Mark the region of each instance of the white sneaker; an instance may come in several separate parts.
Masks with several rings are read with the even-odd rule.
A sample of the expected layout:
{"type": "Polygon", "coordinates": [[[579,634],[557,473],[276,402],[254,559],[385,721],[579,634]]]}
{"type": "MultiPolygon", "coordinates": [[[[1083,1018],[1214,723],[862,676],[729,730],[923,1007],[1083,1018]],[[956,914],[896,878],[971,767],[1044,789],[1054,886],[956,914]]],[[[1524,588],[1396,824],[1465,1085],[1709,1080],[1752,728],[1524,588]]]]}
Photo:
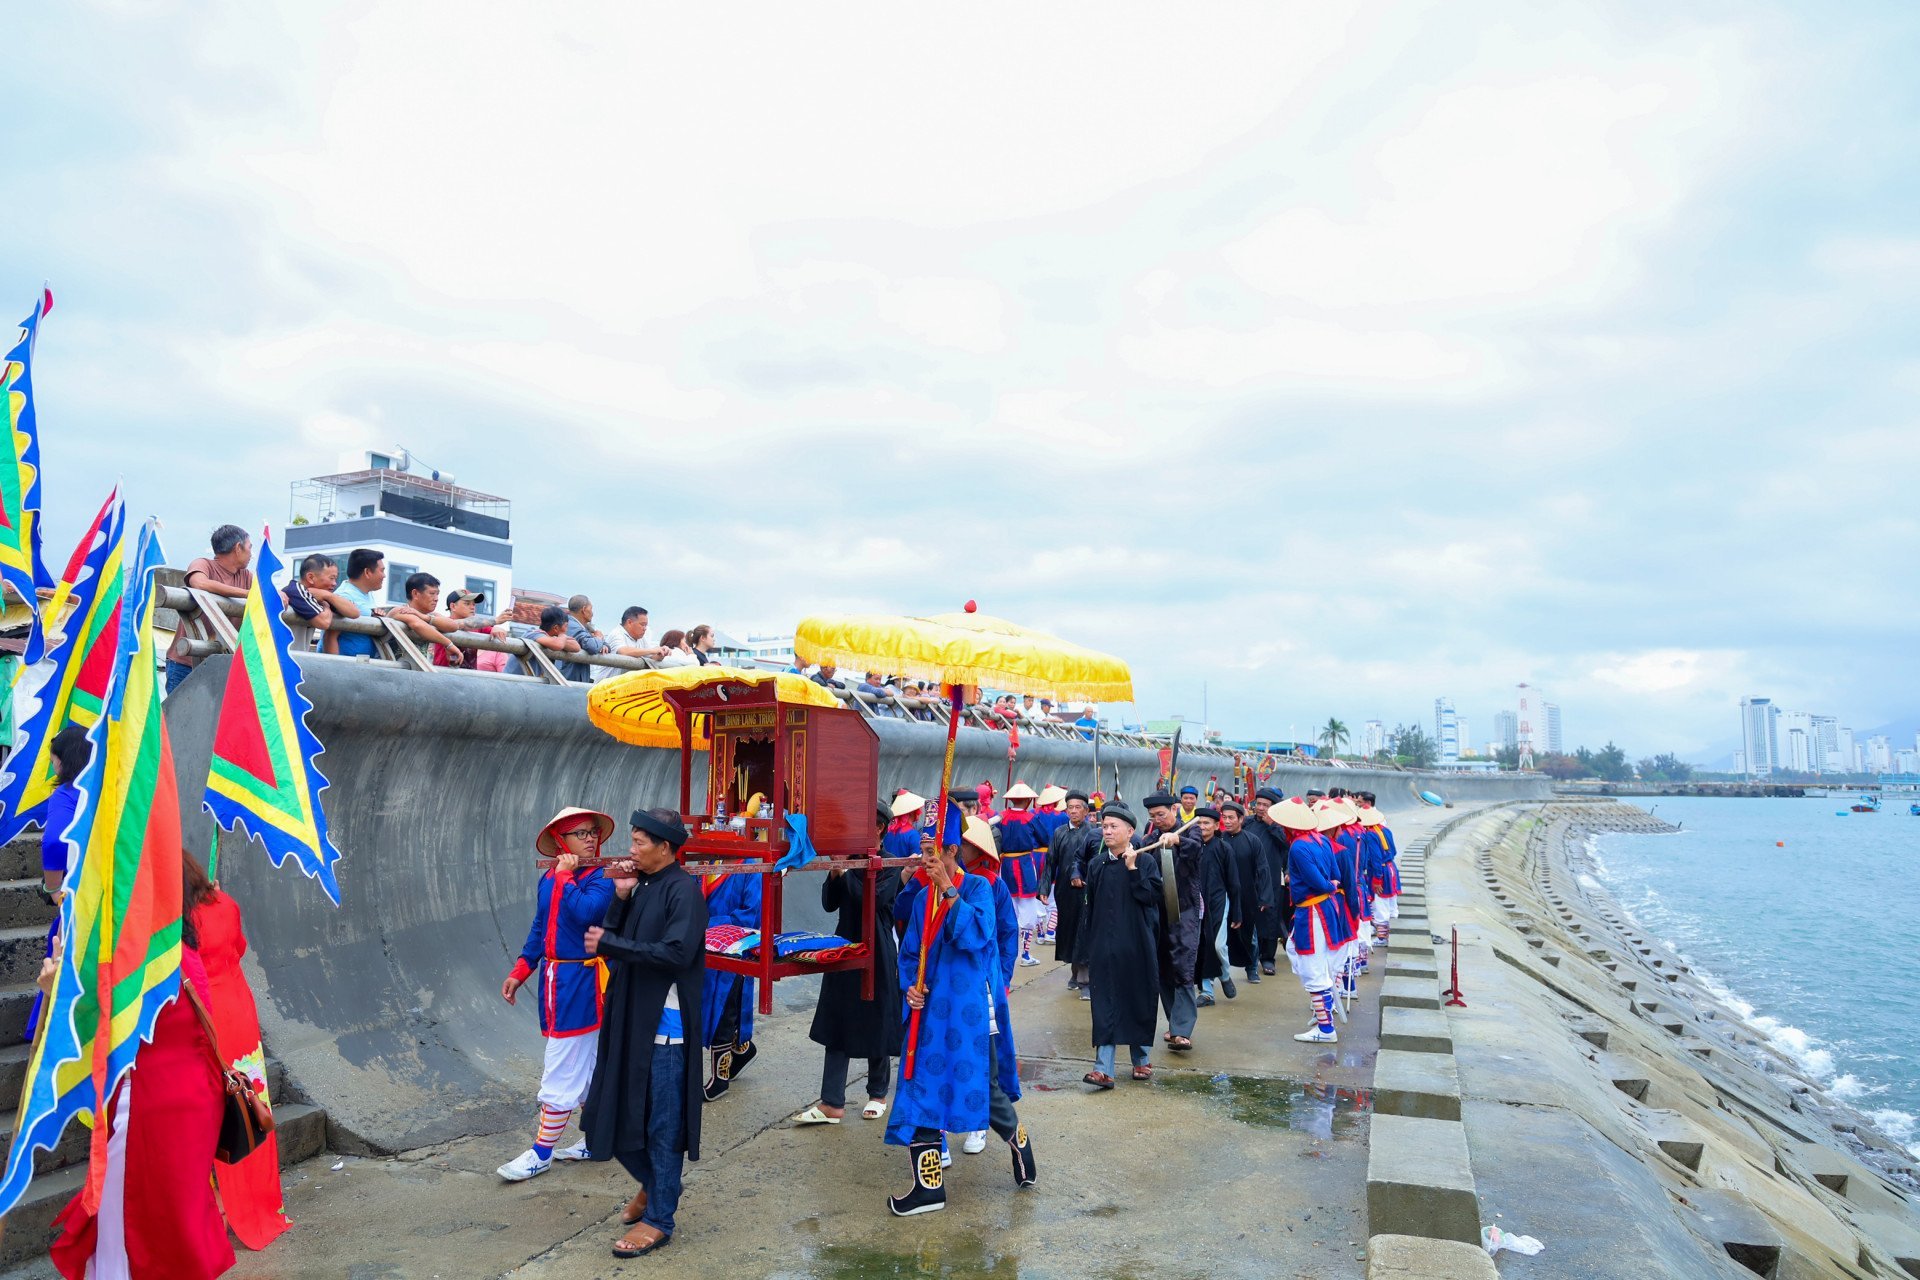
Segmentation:
{"type": "Polygon", "coordinates": [[[527,1180],[545,1172],[550,1168],[551,1160],[540,1158],[535,1151],[529,1149],[510,1162],[499,1167],[496,1174],[508,1182],[517,1182],[527,1180]]]}
{"type": "Polygon", "coordinates": [[[582,1139],[571,1146],[554,1151],[553,1158],[557,1160],[568,1161],[584,1161],[590,1158],[586,1142],[582,1139]]]}
{"type": "Polygon", "coordinates": [[[976,1131],[968,1134],[961,1149],[967,1154],[978,1154],[986,1148],[987,1131],[976,1131]]]}
{"type": "Polygon", "coordinates": [[[1323,1032],[1317,1025],[1305,1032],[1295,1034],[1293,1038],[1297,1041],[1308,1043],[1338,1043],[1337,1031],[1328,1030],[1323,1032]]]}
{"type": "Polygon", "coordinates": [[[943,1141],[940,1157],[940,1164],[943,1169],[951,1167],[952,1163],[952,1155],[951,1151],[943,1141]]]}

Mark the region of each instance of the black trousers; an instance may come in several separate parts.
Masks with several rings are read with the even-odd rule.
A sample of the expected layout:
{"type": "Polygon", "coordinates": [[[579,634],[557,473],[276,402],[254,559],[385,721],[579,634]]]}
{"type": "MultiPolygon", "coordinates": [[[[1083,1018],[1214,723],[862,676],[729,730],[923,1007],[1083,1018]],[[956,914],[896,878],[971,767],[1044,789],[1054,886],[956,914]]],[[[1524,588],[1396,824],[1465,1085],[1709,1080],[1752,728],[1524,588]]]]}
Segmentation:
{"type": "MultiPolygon", "coordinates": [[[[846,1105],[847,1080],[851,1061],[849,1055],[828,1049],[825,1058],[820,1094],[822,1105],[841,1108],[846,1105]]],[[[888,1093],[891,1081],[891,1060],[887,1055],[867,1060],[868,1072],[866,1086],[869,1099],[884,1099],[888,1093]]]]}

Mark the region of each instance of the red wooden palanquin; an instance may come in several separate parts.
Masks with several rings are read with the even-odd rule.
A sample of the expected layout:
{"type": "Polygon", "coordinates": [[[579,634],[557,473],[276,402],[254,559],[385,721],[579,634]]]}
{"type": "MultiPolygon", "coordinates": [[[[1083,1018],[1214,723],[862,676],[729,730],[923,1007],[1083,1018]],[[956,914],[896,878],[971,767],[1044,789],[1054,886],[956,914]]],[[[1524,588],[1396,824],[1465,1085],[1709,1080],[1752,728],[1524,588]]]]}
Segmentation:
{"type": "Polygon", "coordinates": [[[710,860],[702,874],[751,874],[761,877],[761,944],[754,958],[707,954],[708,967],[760,979],[758,1011],[773,1012],[773,984],[778,978],[836,971],[861,971],[863,999],[873,999],[877,880],[882,871],[913,860],[880,858],[876,830],[878,738],[859,711],[779,702],[775,680],[757,684],[730,681],[661,692],[674,709],[681,742],[679,811],[690,837],[682,852],[687,860],[710,860]],[[788,851],[787,814],[806,814],[809,837],[817,855],[803,870],[824,872],[836,869],[865,876],[862,955],[823,963],[780,961],[774,943],[782,928],[784,875],[774,864],[788,851]],[[705,812],[696,812],[691,799],[696,716],[711,740],[705,812]],[[743,830],[728,828],[754,795],[771,802],[770,817],[745,812],[743,830]],[[728,820],[715,821],[714,800],[725,799],[728,820]]]}

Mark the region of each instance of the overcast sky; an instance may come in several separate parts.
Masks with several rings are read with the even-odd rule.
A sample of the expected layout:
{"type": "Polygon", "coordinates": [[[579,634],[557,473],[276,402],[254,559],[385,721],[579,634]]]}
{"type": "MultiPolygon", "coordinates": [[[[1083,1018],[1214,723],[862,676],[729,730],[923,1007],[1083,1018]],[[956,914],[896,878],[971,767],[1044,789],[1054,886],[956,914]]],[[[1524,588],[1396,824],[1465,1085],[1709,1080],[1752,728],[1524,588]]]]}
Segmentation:
{"type": "Polygon", "coordinates": [[[805,612],[950,610],[964,600],[1130,659],[1144,716],[1202,712],[1233,736],[1282,735],[1327,719],[1432,722],[1433,698],[1449,694],[1482,742],[1522,679],[1562,704],[1569,741],[1702,756],[1730,743],[1747,692],[1867,727],[1920,709],[1912,674],[1920,536],[1919,326],[1920,12],[1907,5],[1278,5],[655,6],[450,3],[36,4],[9,19],[0,314],[24,315],[44,278],[58,297],[38,350],[50,553],[61,557],[116,477],[182,564],[217,522],[284,523],[289,480],[330,471],[344,450],[397,446],[513,503],[517,583],[652,608],[655,625],[784,632],[805,612]]]}

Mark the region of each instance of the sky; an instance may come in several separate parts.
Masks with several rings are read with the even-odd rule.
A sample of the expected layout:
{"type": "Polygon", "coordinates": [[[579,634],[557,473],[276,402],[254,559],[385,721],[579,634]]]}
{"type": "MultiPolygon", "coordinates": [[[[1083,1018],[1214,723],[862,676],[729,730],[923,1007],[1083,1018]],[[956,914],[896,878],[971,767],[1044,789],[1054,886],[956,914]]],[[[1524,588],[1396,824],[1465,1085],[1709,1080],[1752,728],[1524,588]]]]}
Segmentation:
{"type": "Polygon", "coordinates": [[[1747,693],[1866,728],[1920,711],[1911,671],[1920,544],[1920,302],[1920,12],[1907,5],[1595,4],[816,5],[81,3],[16,14],[0,144],[0,316],[54,287],[37,366],[50,553],[62,556],[116,480],[184,564],[216,523],[284,523],[291,480],[329,472],[349,450],[399,448],[513,504],[516,584],[650,607],[655,625],[779,633],[816,611],[943,612],[964,602],[1127,658],[1144,718],[1184,712],[1240,738],[1300,735],[1329,718],[1432,723],[1434,698],[1450,696],[1480,742],[1523,680],[1562,706],[1568,742],[1705,758],[1730,753],[1747,693]]]}

